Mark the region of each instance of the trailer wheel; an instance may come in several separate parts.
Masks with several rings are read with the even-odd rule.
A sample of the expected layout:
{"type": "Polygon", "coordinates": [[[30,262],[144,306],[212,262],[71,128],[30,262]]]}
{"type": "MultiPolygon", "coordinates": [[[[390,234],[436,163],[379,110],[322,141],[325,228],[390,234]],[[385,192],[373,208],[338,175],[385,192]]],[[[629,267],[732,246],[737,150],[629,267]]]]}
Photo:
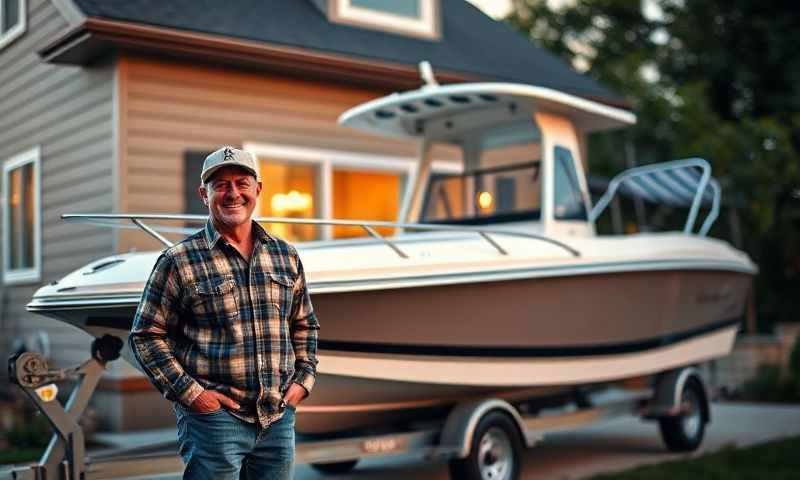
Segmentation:
{"type": "Polygon", "coordinates": [[[517,427],[507,415],[497,411],[491,411],[481,419],[476,428],[470,444],[470,453],[466,458],[451,460],[450,465],[450,475],[452,479],[465,480],[517,480],[519,477],[522,447],[517,427]]]}
{"type": "Polygon", "coordinates": [[[681,393],[681,412],[675,416],[659,418],[659,425],[663,441],[670,451],[683,452],[692,451],[698,448],[703,439],[706,425],[703,409],[706,408],[704,392],[702,386],[696,378],[690,378],[685,384],[681,393]]]}
{"type": "Polygon", "coordinates": [[[311,464],[312,467],[322,473],[332,475],[344,474],[349,472],[358,464],[358,459],[346,461],[329,463],[319,463],[311,464]]]}

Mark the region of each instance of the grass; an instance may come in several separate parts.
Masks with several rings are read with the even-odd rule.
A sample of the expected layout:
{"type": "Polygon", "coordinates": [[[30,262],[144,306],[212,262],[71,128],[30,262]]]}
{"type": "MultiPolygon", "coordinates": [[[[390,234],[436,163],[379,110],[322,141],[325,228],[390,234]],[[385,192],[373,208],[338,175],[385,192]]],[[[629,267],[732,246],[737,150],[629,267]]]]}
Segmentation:
{"type": "Polygon", "coordinates": [[[665,480],[696,479],[701,478],[705,480],[752,480],[768,478],[772,480],[780,480],[799,479],[800,472],[800,437],[775,441],[747,448],[727,448],[715,453],[691,459],[670,461],[654,465],[643,466],[624,472],[594,476],[591,480],[665,480]]]}

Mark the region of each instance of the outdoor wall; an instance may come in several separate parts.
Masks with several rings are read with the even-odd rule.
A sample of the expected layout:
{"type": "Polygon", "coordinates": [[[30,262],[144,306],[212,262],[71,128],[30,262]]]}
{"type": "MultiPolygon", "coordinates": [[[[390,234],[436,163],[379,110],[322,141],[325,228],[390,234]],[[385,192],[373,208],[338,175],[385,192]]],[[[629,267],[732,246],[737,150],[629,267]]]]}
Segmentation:
{"type": "MultiPolygon", "coordinates": [[[[388,92],[278,76],[273,74],[236,71],[229,69],[165,62],[134,57],[122,57],[118,63],[120,86],[120,211],[178,213],[186,212],[184,169],[186,152],[207,152],[227,144],[237,146],[252,143],[414,157],[416,149],[414,142],[389,140],[339,127],[336,122],[339,114],[350,107],[388,92]]],[[[160,248],[159,244],[139,232],[119,232],[118,252],[160,248]]]]}
{"type": "Polygon", "coordinates": [[[27,0],[27,30],[23,35],[0,51],[0,139],[0,164],[15,155],[37,146],[41,147],[41,214],[42,272],[40,281],[13,285],[0,285],[0,350],[8,347],[14,338],[42,329],[49,333],[54,360],[59,363],[79,362],[88,356],[88,336],[62,323],[25,313],[25,305],[39,286],[57,279],[101,255],[112,253],[112,232],[88,226],[67,225],[59,219],[62,213],[88,211],[111,211],[114,202],[112,174],[113,144],[112,98],[113,68],[104,63],[87,68],[58,66],[44,63],[35,52],[70,26],[48,0],[27,0]]]}

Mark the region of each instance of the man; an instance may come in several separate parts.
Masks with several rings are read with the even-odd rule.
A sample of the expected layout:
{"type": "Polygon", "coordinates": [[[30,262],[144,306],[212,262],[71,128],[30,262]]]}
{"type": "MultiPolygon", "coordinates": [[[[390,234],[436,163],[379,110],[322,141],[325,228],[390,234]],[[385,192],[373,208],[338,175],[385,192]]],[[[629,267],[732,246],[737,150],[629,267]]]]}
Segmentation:
{"type": "Polygon", "coordinates": [[[296,405],[311,392],[315,380],[318,322],[313,312],[300,259],[294,247],[268,233],[251,219],[261,187],[253,156],[248,152],[225,146],[205,158],[198,191],[210,213],[205,228],[162,253],[156,263],[144,291],[129,338],[130,347],[151,381],[173,403],[177,419],[180,453],[185,464],[184,479],[236,479],[241,478],[290,479],[294,455],[294,418],[296,405]]]}

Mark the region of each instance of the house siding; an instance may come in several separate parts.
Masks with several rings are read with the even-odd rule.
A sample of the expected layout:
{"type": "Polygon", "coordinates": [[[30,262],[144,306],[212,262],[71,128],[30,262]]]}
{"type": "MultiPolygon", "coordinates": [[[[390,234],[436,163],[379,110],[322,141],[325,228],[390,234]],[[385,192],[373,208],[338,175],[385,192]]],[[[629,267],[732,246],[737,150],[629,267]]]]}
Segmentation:
{"type": "Polygon", "coordinates": [[[24,308],[40,285],[54,280],[98,257],[113,253],[113,232],[86,225],[67,224],[60,219],[61,214],[70,212],[111,211],[114,205],[112,170],[114,160],[113,137],[113,107],[114,69],[110,60],[88,67],[68,67],[43,63],[36,52],[55,36],[69,28],[69,24],[49,0],[27,0],[27,30],[22,36],[0,51],[0,162],[36,146],[40,146],[42,262],[41,282],[13,285],[0,284],[0,330],[3,334],[0,350],[8,350],[15,338],[24,337],[40,329],[46,331],[50,338],[54,363],[73,363],[86,359],[88,352],[88,335],[59,322],[27,313],[24,308]]]}
{"type": "MultiPolygon", "coordinates": [[[[414,142],[389,140],[337,126],[337,116],[352,106],[388,93],[384,91],[291,78],[268,74],[166,62],[135,57],[124,57],[119,59],[120,111],[120,167],[120,206],[122,211],[141,212],[179,213],[185,211],[184,157],[188,151],[211,151],[225,144],[238,146],[248,142],[414,157],[417,149],[414,142]]],[[[119,251],[162,248],[159,244],[141,232],[120,231],[119,251]]]]}

